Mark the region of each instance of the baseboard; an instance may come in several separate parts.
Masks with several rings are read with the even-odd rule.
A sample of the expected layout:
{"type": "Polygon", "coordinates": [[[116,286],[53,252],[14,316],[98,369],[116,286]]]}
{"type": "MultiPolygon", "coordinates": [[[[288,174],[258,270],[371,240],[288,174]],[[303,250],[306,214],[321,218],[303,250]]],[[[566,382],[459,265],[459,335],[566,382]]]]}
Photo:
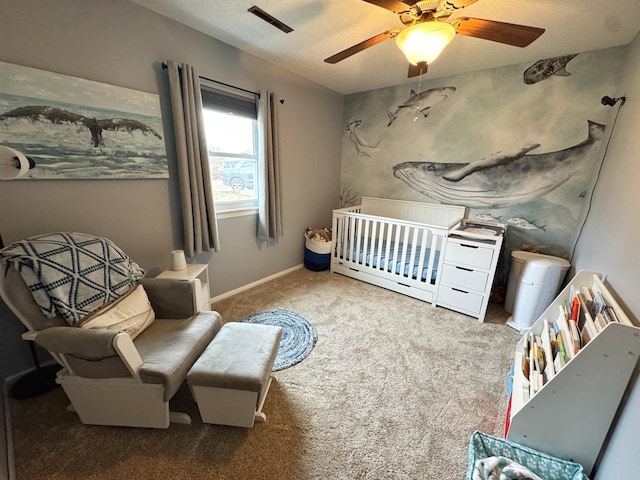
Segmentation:
{"type": "Polygon", "coordinates": [[[279,277],[283,276],[296,270],[303,268],[304,267],[303,263],[295,266],[275,274],[269,276],[262,279],[230,291],[217,296],[211,299],[211,303],[216,303],[214,302],[220,301],[249,289],[267,282],[279,277]]]}

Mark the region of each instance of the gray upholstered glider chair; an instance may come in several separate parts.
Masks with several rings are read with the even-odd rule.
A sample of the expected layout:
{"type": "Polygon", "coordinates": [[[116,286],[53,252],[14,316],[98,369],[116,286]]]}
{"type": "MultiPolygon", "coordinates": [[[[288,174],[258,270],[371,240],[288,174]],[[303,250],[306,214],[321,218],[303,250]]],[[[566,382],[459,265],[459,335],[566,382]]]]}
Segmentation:
{"type": "Polygon", "coordinates": [[[195,283],[185,280],[158,278],[142,278],[145,273],[109,240],[89,235],[63,232],[34,237],[13,244],[0,251],[0,296],[28,330],[22,337],[44,347],[62,367],[56,380],[63,388],[80,420],[85,424],[166,428],[171,422],[190,423],[189,415],[169,411],[169,401],[184,381],[189,370],[219,330],[222,322],[219,314],[211,311],[197,311],[195,283]],[[49,279],[41,282],[37,274],[48,272],[49,279]]]}

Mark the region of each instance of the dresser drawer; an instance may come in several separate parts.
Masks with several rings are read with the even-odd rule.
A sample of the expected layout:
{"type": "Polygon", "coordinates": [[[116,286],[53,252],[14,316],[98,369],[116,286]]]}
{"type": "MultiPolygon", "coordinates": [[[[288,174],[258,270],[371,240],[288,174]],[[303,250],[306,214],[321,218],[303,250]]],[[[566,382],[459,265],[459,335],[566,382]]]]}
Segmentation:
{"type": "Polygon", "coordinates": [[[478,294],[463,290],[458,288],[445,285],[440,285],[437,296],[437,305],[448,306],[454,309],[460,309],[475,315],[479,315],[482,305],[483,299],[483,295],[478,294]]]}
{"type": "Polygon", "coordinates": [[[472,241],[455,241],[449,240],[446,245],[445,258],[445,262],[452,263],[459,263],[486,269],[490,269],[494,253],[494,249],[482,245],[472,241]]]}
{"type": "Polygon", "coordinates": [[[486,288],[489,275],[488,273],[471,269],[470,268],[446,264],[443,267],[441,281],[442,283],[462,288],[463,289],[469,289],[484,293],[486,288]]]}

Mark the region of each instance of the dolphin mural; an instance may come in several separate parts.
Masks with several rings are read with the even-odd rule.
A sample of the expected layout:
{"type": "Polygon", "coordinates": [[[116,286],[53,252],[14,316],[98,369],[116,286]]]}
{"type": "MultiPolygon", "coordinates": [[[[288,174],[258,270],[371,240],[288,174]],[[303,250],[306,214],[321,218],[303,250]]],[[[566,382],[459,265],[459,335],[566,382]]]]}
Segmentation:
{"type": "Polygon", "coordinates": [[[370,143],[364,140],[359,130],[359,126],[363,123],[358,119],[351,119],[345,128],[345,130],[349,132],[348,135],[349,140],[354,144],[357,154],[369,157],[379,150],[378,146],[381,140],[380,139],[374,143],[370,143]]]}
{"type": "Polygon", "coordinates": [[[387,114],[389,118],[388,127],[392,124],[400,113],[407,111],[411,112],[418,108],[420,113],[427,117],[431,106],[435,105],[446,99],[456,91],[456,87],[439,87],[424,91],[418,94],[412,88],[408,98],[392,112],[387,109],[387,114]]]}
{"type": "Polygon", "coordinates": [[[24,106],[8,111],[0,116],[0,121],[12,118],[25,118],[31,121],[46,121],[56,124],[73,124],[86,126],[91,135],[91,143],[93,147],[100,147],[104,146],[104,141],[102,135],[103,130],[132,132],[136,130],[140,131],[146,135],[152,135],[159,139],[163,138],[151,128],[145,124],[136,120],[123,118],[114,118],[97,120],[96,118],[88,117],[62,109],[49,106],[24,106]]]}
{"type": "Polygon", "coordinates": [[[566,64],[579,54],[571,54],[569,55],[549,58],[538,61],[526,69],[523,74],[524,83],[530,85],[545,80],[554,75],[559,76],[569,76],[572,74],[566,70],[566,64]]]}
{"type": "Polygon", "coordinates": [[[447,204],[463,205],[470,208],[502,208],[526,202],[547,194],[565,182],[580,168],[580,164],[585,156],[602,137],[605,126],[588,120],[588,137],[583,142],[559,151],[537,154],[526,154],[539,145],[529,145],[513,152],[495,154],[486,159],[470,163],[408,162],[397,164],[393,167],[393,174],[416,191],[447,204]]]}

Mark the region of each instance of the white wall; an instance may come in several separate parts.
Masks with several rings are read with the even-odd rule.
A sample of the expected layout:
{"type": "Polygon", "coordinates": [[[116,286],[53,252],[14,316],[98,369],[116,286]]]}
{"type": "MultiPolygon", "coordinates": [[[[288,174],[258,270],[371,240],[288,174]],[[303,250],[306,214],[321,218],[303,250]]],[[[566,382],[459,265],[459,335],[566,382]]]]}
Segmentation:
{"type": "MultiPolygon", "coordinates": [[[[638,293],[640,282],[640,255],[638,251],[638,240],[640,236],[640,224],[637,220],[640,191],[640,138],[637,131],[640,121],[640,33],[631,44],[619,92],[609,92],[609,96],[626,96],[626,103],[621,108],[600,178],[594,194],[594,201],[583,232],[576,249],[574,264],[577,269],[590,269],[608,274],[608,282],[620,298],[627,310],[636,321],[640,319],[640,297],[638,293]]],[[[616,478],[638,478],[638,461],[635,452],[640,441],[640,382],[636,381],[595,478],[605,480],[616,478]]]]}
{"type": "MultiPolygon", "coordinates": [[[[280,110],[281,153],[284,227],[285,235],[276,245],[260,246],[256,240],[256,216],[220,220],[221,253],[200,255],[195,261],[210,264],[212,295],[218,295],[303,263],[304,226],[330,224],[332,209],[339,205],[340,142],[342,129],[343,96],[332,91],[132,3],[121,0],[1,0],[0,61],[41,69],[142,91],[160,94],[170,180],[25,180],[0,182],[0,232],[6,244],[34,234],[63,230],[77,231],[102,235],[112,239],[153,276],[170,264],[170,250],[181,247],[182,232],[173,136],[169,123],[171,117],[166,72],[161,69],[161,62],[170,59],[197,65],[201,75],[254,91],[265,88],[277,92],[285,101],[280,110]]],[[[0,309],[0,352],[22,349],[22,341],[15,338],[15,328],[5,329],[6,322],[18,322],[0,309]]],[[[0,353],[3,366],[7,362],[13,372],[15,357],[0,353]]],[[[25,360],[20,370],[30,366],[27,349],[25,360]]]]}

